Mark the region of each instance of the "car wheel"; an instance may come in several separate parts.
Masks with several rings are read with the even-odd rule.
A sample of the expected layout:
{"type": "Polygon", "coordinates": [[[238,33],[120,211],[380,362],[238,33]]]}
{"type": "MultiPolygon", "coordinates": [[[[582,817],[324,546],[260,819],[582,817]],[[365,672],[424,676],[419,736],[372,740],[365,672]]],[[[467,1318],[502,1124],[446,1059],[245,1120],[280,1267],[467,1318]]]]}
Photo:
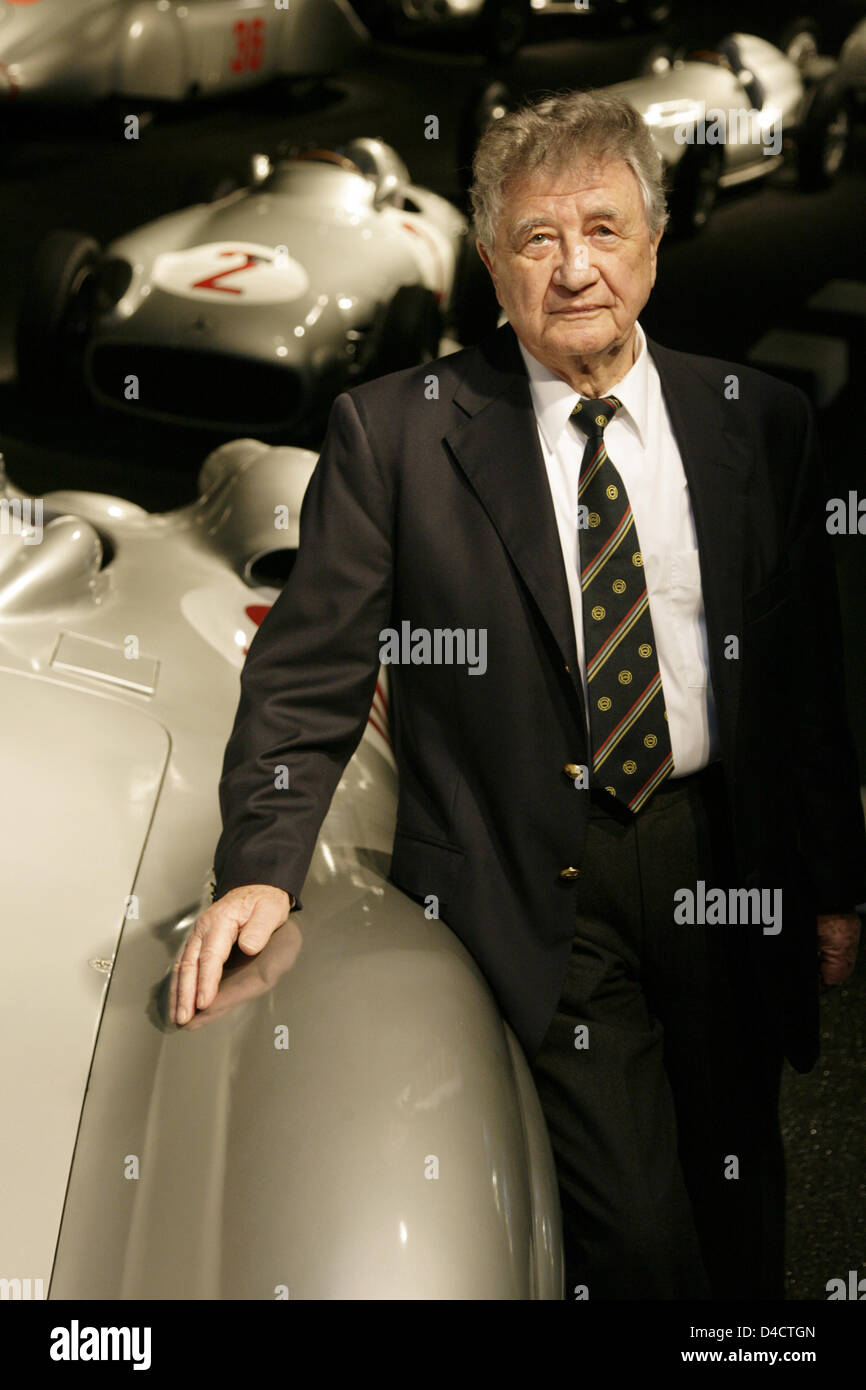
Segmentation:
{"type": "Polygon", "coordinates": [[[494,81],[474,90],[465,104],[458,124],[457,139],[457,150],[458,162],[464,193],[468,190],[472,179],[472,163],[476,147],[481,137],[490,124],[506,115],[513,105],[512,97],[506,84],[500,81],[494,81]]]}
{"type": "Polygon", "coordinates": [[[371,375],[378,376],[420,364],[438,356],[442,329],[442,316],[435,296],[431,290],[419,285],[401,286],[385,308],[378,325],[371,375]]]}
{"type": "Polygon", "coordinates": [[[483,44],[486,55],[493,60],[505,61],[513,57],[525,40],[528,28],[529,16],[529,0],[487,0],[481,15],[481,31],[483,44]]]}
{"type": "Polygon", "coordinates": [[[513,97],[507,85],[499,80],[487,84],[472,97],[468,109],[468,124],[471,128],[471,133],[473,148],[489,125],[500,119],[513,108],[513,97]]]}
{"type": "Polygon", "coordinates": [[[38,247],[25,287],[18,315],[16,334],[16,356],[19,385],[29,394],[63,391],[72,385],[69,374],[75,371],[91,318],[94,275],[101,253],[99,243],[78,231],[60,230],[49,234],[38,247]]]}
{"type": "Polygon", "coordinates": [[[477,251],[475,229],[471,227],[461,240],[458,253],[449,314],[449,325],[452,333],[461,346],[474,345],[496,328],[500,310],[490,275],[477,251]]]}
{"type": "Polygon", "coordinates": [[[834,77],[815,87],[799,132],[797,150],[799,183],[806,192],[830,187],[844,166],[849,144],[851,121],[849,98],[844,85],[834,77]]]}
{"type": "Polygon", "coordinates": [[[688,146],[673,175],[673,186],[668,201],[671,231],[678,236],[695,236],[705,229],[710,219],[718,197],[719,182],[724,168],[724,148],[720,145],[708,145],[696,143],[688,146]]]}
{"type": "Polygon", "coordinates": [[[787,24],[780,33],[777,46],[801,69],[817,56],[819,52],[820,27],[817,21],[809,16],[802,16],[787,24]]]}
{"type": "Polygon", "coordinates": [[[514,106],[513,97],[507,85],[499,80],[486,84],[480,89],[476,88],[468,102],[461,122],[460,137],[461,151],[465,150],[470,163],[475,148],[481,137],[489,126],[506,115],[514,106]]]}

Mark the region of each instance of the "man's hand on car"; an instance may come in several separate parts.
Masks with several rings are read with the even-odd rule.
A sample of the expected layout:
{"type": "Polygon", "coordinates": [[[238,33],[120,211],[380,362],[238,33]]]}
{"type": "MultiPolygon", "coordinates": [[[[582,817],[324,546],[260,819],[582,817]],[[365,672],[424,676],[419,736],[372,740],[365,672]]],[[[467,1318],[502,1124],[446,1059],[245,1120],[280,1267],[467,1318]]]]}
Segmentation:
{"type": "Polygon", "coordinates": [[[197,1010],[207,1009],[216,996],[224,964],[235,942],[247,955],[254,955],[263,949],[275,931],[287,920],[294,901],[287,892],[271,885],[255,884],[234,888],[200,913],[173,968],[171,992],[171,1019],[180,1026],[190,1021],[197,1010]]]}

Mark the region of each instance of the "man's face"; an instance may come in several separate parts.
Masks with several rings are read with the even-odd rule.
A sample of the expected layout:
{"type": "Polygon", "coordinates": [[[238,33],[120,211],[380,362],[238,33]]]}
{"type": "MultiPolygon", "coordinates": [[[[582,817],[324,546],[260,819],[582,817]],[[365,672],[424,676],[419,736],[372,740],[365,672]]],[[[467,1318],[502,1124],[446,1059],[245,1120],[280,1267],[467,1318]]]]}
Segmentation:
{"type": "Polygon", "coordinates": [[[576,359],[600,360],[631,344],[635,322],[655,283],[657,250],[662,232],[651,239],[639,184],[629,166],[619,158],[598,162],[589,161],[557,174],[540,171],[512,185],[506,193],[491,255],[478,247],[493,278],[499,301],[520,340],[534,357],[551,367],[576,359]]]}

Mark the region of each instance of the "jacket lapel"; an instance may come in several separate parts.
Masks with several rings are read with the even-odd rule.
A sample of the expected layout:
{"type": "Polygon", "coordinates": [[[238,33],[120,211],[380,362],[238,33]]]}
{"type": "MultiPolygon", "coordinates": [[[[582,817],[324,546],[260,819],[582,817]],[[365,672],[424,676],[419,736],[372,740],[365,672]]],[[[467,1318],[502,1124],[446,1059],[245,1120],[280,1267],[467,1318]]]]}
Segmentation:
{"type": "Polygon", "coordinates": [[[657,368],[664,397],[686,475],[697,540],[707,634],[710,674],[724,747],[730,748],[736,726],[740,689],[740,661],[724,657],[727,637],[742,638],[744,553],[746,529],[747,482],[753,463],[753,447],[738,428],[743,408],[734,400],[725,400],[722,372],[710,381],[687,354],[673,351],[648,340],[648,348],[657,368]]]}
{"type": "Polygon", "coordinates": [[[571,606],[556,519],[532,404],[529,383],[513,330],[507,325],[485,341],[467,364],[469,368],[454,398],[467,418],[445,436],[447,444],[484,507],[559,648],[582,712],[583,700],[571,606]]]}

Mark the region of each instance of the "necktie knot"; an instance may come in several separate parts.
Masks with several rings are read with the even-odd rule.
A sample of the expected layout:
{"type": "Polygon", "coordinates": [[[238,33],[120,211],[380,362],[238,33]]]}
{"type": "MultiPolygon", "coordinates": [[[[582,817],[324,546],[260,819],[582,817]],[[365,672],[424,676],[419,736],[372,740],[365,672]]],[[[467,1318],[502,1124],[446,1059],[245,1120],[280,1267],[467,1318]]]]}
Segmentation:
{"type": "Polygon", "coordinates": [[[574,408],[571,417],[588,437],[600,437],[622,404],[620,400],[613,395],[597,399],[581,398],[574,408]]]}

